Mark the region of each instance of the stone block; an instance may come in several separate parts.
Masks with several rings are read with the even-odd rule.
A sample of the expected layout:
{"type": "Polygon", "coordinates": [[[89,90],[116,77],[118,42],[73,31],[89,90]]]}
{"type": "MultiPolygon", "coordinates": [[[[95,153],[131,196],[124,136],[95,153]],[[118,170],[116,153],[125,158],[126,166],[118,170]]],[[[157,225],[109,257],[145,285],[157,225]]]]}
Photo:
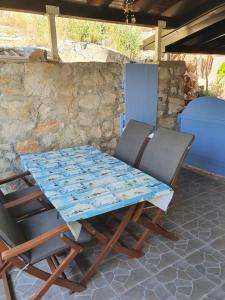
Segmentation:
{"type": "Polygon", "coordinates": [[[93,138],[93,140],[100,139],[102,137],[102,133],[101,129],[99,125],[92,127],[89,132],[89,134],[92,140],[93,138]]]}
{"type": "Polygon", "coordinates": [[[179,105],[183,105],[184,103],[184,99],[180,97],[170,96],[168,100],[169,103],[171,103],[179,105]]]}
{"type": "Polygon", "coordinates": [[[176,118],[172,117],[164,117],[166,118],[162,118],[158,119],[158,127],[162,127],[174,129],[176,126],[176,118]]]}
{"type": "Polygon", "coordinates": [[[172,86],[170,89],[170,94],[175,95],[177,95],[178,91],[176,86],[172,86]]]}
{"type": "Polygon", "coordinates": [[[114,128],[114,134],[118,137],[120,134],[120,118],[118,117],[117,116],[114,120],[114,124],[113,122],[114,128]]]}
{"type": "Polygon", "coordinates": [[[168,68],[160,66],[159,73],[159,80],[168,80],[170,77],[171,76],[168,68]]]}
{"type": "Polygon", "coordinates": [[[11,145],[9,144],[0,144],[0,151],[11,151],[11,145]]]}
{"type": "Polygon", "coordinates": [[[57,120],[46,120],[48,121],[43,121],[38,124],[37,126],[32,132],[33,135],[39,135],[43,133],[52,131],[58,129],[60,124],[59,123],[57,120]]]}
{"type": "Polygon", "coordinates": [[[18,78],[18,76],[22,76],[24,73],[25,68],[24,64],[20,63],[14,63],[6,62],[8,63],[4,63],[0,64],[0,72],[1,74],[5,74],[5,76],[9,76],[9,75],[13,77],[16,75],[18,78]]]}
{"type": "Polygon", "coordinates": [[[36,141],[30,140],[27,140],[23,141],[18,141],[16,144],[16,153],[21,154],[27,153],[31,153],[35,152],[39,150],[39,143],[36,141]]]}
{"type": "Polygon", "coordinates": [[[33,109],[33,106],[31,102],[25,103],[27,102],[20,101],[23,100],[19,97],[18,96],[18,101],[13,101],[10,103],[10,107],[9,104],[6,102],[4,102],[4,107],[7,108],[7,118],[10,118],[16,120],[25,120],[29,119],[29,117],[33,109]]]}
{"type": "Polygon", "coordinates": [[[114,104],[116,101],[116,96],[115,91],[112,92],[111,90],[111,92],[107,90],[105,91],[104,92],[101,98],[101,104],[114,104]]]}
{"type": "Polygon", "coordinates": [[[91,126],[95,118],[95,115],[90,112],[89,113],[87,112],[80,112],[78,116],[79,124],[81,126],[91,126]]]}
{"type": "Polygon", "coordinates": [[[100,99],[99,95],[95,94],[90,94],[92,93],[85,95],[80,98],[79,101],[79,105],[81,108],[93,110],[97,110],[98,108],[99,102],[100,104],[100,99]]]}
{"type": "Polygon", "coordinates": [[[1,158],[0,161],[1,176],[2,177],[6,177],[4,173],[6,171],[10,169],[10,162],[5,158],[1,158]]]}
{"type": "Polygon", "coordinates": [[[174,103],[169,103],[168,110],[168,114],[175,113],[179,112],[182,108],[183,106],[182,105],[178,105],[174,103]]]}

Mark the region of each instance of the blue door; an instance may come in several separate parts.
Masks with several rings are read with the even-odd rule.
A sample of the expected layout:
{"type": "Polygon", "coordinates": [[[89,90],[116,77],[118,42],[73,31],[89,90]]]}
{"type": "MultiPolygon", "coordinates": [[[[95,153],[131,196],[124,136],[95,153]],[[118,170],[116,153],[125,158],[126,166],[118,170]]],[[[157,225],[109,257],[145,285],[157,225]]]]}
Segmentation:
{"type": "Polygon", "coordinates": [[[156,125],[157,119],[157,110],[158,88],[158,65],[154,64],[126,64],[125,67],[125,116],[124,114],[125,121],[125,125],[131,119],[145,122],[152,125],[156,125]]]}

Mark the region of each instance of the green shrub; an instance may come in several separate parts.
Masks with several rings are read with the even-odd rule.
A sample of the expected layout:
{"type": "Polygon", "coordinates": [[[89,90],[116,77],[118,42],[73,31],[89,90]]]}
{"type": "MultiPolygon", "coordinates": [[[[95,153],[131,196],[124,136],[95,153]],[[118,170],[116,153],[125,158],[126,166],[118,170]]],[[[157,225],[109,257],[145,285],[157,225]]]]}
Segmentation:
{"type": "MultiPolygon", "coordinates": [[[[120,25],[97,22],[89,21],[58,17],[56,20],[58,40],[71,39],[78,42],[102,43],[103,41],[107,41],[107,45],[132,59],[138,58],[140,54],[141,34],[140,28],[134,26],[120,25]]],[[[47,18],[48,17],[23,13],[7,12],[1,12],[0,17],[0,24],[10,26],[10,31],[26,38],[22,42],[22,46],[33,45],[49,47],[49,41],[48,22],[47,18]],[[23,44],[25,40],[27,44],[23,44]]]]}
{"type": "Polygon", "coordinates": [[[220,66],[218,70],[217,71],[217,75],[220,77],[224,77],[225,75],[225,62],[223,62],[220,66]]]}

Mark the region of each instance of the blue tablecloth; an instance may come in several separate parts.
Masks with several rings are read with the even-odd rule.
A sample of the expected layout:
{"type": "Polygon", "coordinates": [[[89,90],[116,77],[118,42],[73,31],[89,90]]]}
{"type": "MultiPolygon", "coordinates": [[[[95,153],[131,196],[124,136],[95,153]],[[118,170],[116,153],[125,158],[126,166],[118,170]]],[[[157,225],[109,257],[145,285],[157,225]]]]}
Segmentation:
{"type": "Polygon", "coordinates": [[[97,149],[91,146],[82,146],[80,147],[70,148],[42,153],[29,154],[20,156],[23,170],[29,170],[36,182],[49,200],[58,211],[67,223],[84,219],[108,212],[146,200],[157,198],[163,195],[171,194],[172,189],[165,184],[144,173],[97,149]]]}

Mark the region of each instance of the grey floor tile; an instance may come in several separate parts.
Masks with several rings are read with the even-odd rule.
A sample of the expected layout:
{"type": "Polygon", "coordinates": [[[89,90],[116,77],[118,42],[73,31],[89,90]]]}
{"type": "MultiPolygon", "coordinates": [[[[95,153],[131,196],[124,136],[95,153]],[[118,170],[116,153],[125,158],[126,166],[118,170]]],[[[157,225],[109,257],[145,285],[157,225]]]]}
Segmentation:
{"type": "Polygon", "coordinates": [[[224,229],[225,229],[225,207],[221,207],[217,209],[216,209],[209,213],[204,216],[205,218],[205,219],[209,220],[215,224],[216,225],[224,229]]]}
{"type": "Polygon", "coordinates": [[[210,246],[215,249],[219,251],[221,254],[225,255],[225,235],[224,235],[220,237],[215,240],[216,241],[211,242],[210,246]]]}
{"type": "Polygon", "coordinates": [[[207,295],[215,285],[210,281],[201,273],[197,269],[191,265],[185,260],[182,260],[164,270],[157,275],[157,279],[170,291],[170,293],[176,297],[176,299],[183,300],[195,300],[199,299],[205,295],[207,295]]]}
{"type": "Polygon", "coordinates": [[[205,243],[197,238],[196,236],[185,230],[181,227],[176,227],[175,229],[174,227],[173,233],[179,238],[178,241],[171,241],[166,239],[165,238],[163,242],[167,245],[166,246],[173,250],[181,256],[184,257],[191,253],[192,252],[202,247],[205,243]]]}
{"type": "Polygon", "coordinates": [[[225,194],[217,191],[216,189],[213,189],[209,191],[205,194],[205,197],[206,201],[207,201],[212,204],[213,204],[215,209],[220,209],[220,208],[225,206],[225,194]]]}
{"type": "Polygon", "coordinates": [[[224,300],[225,298],[225,284],[221,285],[223,286],[217,287],[205,297],[201,300],[224,300]]]}
{"type": "Polygon", "coordinates": [[[171,294],[169,290],[164,287],[155,277],[152,277],[135,286],[131,289],[129,290],[125,293],[120,296],[121,300],[149,300],[176,300],[176,298],[171,294]]]}
{"type": "Polygon", "coordinates": [[[216,239],[225,234],[225,229],[223,229],[215,224],[209,220],[206,219],[204,215],[203,217],[196,219],[183,225],[184,229],[188,231],[200,239],[206,242],[210,242],[216,239]]]}
{"type": "Polygon", "coordinates": [[[149,240],[149,243],[145,245],[144,250],[143,250],[145,254],[143,257],[139,258],[139,262],[144,266],[151,275],[154,275],[161,270],[172,264],[176,261],[180,259],[180,256],[163,243],[157,236],[149,240]]]}
{"type": "Polygon", "coordinates": [[[186,223],[199,217],[199,215],[187,208],[188,207],[184,204],[185,205],[181,205],[174,207],[169,207],[167,214],[168,219],[177,224],[178,225],[182,225],[186,223]]]}
{"type": "Polygon", "coordinates": [[[186,258],[187,262],[196,268],[196,269],[210,280],[216,284],[221,284],[224,280],[225,282],[225,256],[213,248],[209,246],[207,246],[198,250],[186,258]]]}
{"type": "MultiPolygon", "coordinates": [[[[140,282],[151,276],[151,275],[137,259],[130,259],[123,257],[119,258],[116,258],[109,261],[101,266],[100,270],[101,274],[105,279],[110,287],[119,295],[125,292],[140,282]]],[[[94,283],[100,274],[97,273],[94,279],[94,283]]]]}

